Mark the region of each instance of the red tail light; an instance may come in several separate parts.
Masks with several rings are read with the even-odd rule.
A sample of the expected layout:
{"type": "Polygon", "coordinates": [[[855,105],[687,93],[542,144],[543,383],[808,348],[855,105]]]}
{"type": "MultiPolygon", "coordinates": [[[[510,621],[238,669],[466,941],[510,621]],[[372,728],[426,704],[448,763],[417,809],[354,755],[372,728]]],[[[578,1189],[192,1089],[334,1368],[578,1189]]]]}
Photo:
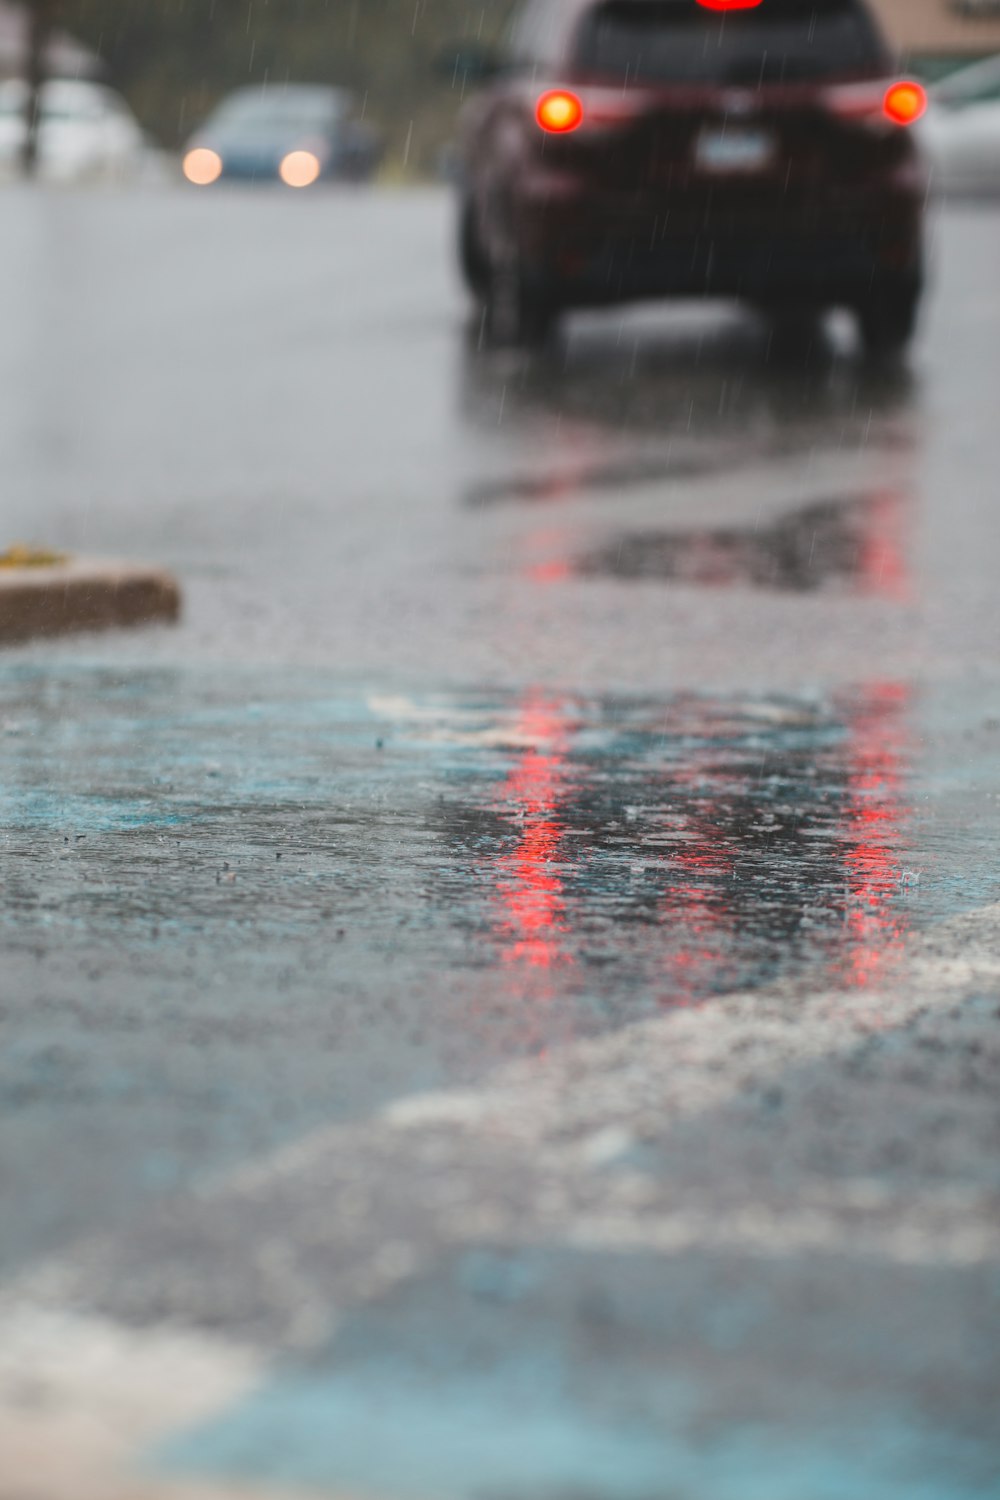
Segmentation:
{"type": "Polygon", "coordinates": [[[891,125],[908,126],[919,120],[926,111],[928,103],[926,91],[920,83],[906,79],[887,86],[875,82],[836,87],[827,91],[825,97],[827,107],[838,117],[885,130],[891,125]]]}
{"type": "Polygon", "coordinates": [[[762,0],[697,0],[698,4],[704,8],[719,12],[743,10],[757,8],[762,4],[762,0]]]}
{"type": "Polygon", "coordinates": [[[927,110],[928,102],[927,94],[923,86],[914,81],[902,81],[892,85],[885,94],[883,104],[884,114],[894,123],[900,125],[909,125],[920,119],[927,110]]]}
{"type": "Polygon", "coordinates": [[[539,126],[548,133],[563,134],[576,130],[584,120],[584,110],[582,102],[576,94],[565,90],[552,90],[543,94],[537,102],[536,117],[539,126]]]}

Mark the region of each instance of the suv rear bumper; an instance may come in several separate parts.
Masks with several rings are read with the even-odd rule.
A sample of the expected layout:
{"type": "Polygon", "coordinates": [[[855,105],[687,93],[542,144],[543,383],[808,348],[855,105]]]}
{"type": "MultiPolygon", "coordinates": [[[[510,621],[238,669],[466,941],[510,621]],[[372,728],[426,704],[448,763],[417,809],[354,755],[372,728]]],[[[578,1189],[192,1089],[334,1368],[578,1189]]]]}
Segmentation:
{"type": "Polygon", "coordinates": [[[754,205],[717,199],[659,204],[659,210],[556,193],[540,197],[528,192],[521,198],[519,236],[528,266],[569,305],[661,296],[738,296],[761,299],[796,298],[848,302],[870,296],[878,281],[902,278],[919,284],[923,257],[923,195],[886,183],[882,192],[867,191],[853,200],[832,196],[829,203],[754,205]]]}
{"type": "Polygon", "coordinates": [[[902,275],[919,280],[919,256],[895,250],[891,257],[881,257],[878,248],[862,238],[806,239],[775,237],[727,239],[704,233],[683,241],[663,242],[652,250],[629,246],[607,247],[581,259],[578,252],[553,259],[549,276],[572,300],[587,304],[657,296],[730,296],[764,300],[776,298],[851,302],[871,293],[877,282],[902,275]]]}

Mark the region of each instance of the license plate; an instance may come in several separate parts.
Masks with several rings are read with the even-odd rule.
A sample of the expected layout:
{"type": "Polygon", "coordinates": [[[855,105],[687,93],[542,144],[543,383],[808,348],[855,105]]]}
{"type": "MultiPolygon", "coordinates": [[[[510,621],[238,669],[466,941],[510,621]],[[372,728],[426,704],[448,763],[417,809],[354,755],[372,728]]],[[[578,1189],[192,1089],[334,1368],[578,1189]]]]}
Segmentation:
{"type": "Polygon", "coordinates": [[[730,128],[723,130],[705,130],[697,140],[695,155],[696,165],[703,171],[717,173],[751,173],[761,171],[770,165],[776,155],[776,144],[774,136],[766,130],[743,128],[730,128]]]}

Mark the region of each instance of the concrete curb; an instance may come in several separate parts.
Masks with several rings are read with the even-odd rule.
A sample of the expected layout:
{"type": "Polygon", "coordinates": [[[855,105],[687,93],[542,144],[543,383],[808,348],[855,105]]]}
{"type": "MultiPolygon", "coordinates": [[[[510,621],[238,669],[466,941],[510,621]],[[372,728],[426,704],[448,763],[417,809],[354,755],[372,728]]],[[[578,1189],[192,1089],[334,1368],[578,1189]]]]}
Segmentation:
{"type": "Polygon", "coordinates": [[[51,565],[0,568],[0,645],[77,632],[176,621],[180,615],[181,597],[177,580],[167,571],[143,565],[90,559],[73,559],[51,565]]]}

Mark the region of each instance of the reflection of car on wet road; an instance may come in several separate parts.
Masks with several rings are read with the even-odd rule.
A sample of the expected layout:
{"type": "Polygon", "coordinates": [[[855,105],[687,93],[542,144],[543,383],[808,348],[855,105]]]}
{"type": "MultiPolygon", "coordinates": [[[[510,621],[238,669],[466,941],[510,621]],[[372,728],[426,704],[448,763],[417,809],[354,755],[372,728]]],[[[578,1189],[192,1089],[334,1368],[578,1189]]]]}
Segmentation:
{"type": "Polygon", "coordinates": [[[490,331],[503,342],[537,335],[561,308],[664,295],[737,295],[771,307],[845,305],[855,310],[870,348],[902,347],[913,331],[922,285],[922,218],[926,176],[915,134],[906,128],[922,115],[927,101],[921,85],[894,80],[890,55],[864,0],[758,0],[750,6],[718,0],[531,0],[520,11],[505,58],[470,57],[467,69],[489,83],[464,114],[461,250],[466,278],[484,306],[490,331]]]}
{"type": "MultiPolygon", "coordinates": [[[[51,181],[70,183],[100,180],[130,180],[141,172],[145,153],[143,132],[123,99],[111,89],[82,80],[53,80],[43,88],[39,134],[39,168],[41,176],[51,181]]],[[[16,174],[24,144],[28,85],[16,79],[0,83],[0,177],[16,174]]]]}
{"type": "Polygon", "coordinates": [[[381,149],[374,130],[355,116],[353,98],[346,90],[315,85],[283,85],[242,89],[227,97],[192,137],[183,157],[184,174],[190,182],[204,187],[226,178],[254,181],[282,181],[289,187],[304,188],[326,179],[366,180],[377,168],[381,149]]]}
{"type": "Polygon", "coordinates": [[[922,129],[937,181],[948,194],[1000,194],[1000,56],[995,56],[961,69],[938,84],[931,92],[931,105],[922,129]]]}

